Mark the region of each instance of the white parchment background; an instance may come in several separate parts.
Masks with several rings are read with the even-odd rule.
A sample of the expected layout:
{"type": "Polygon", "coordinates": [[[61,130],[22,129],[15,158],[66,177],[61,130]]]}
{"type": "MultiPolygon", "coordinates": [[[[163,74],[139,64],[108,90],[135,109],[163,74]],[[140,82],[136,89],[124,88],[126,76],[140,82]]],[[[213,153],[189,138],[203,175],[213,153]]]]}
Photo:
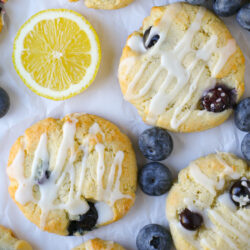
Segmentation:
{"type": "MultiPolygon", "coordinates": [[[[112,11],[86,9],[82,0],[76,3],[69,3],[65,0],[10,0],[6,5],[8,16],[8,24],[0,35],[0,56],[1,60],[0,71],[0,85],[8,91],[11,99],[11,107],[9,113],[0,121],[0,223],[13,229],[18,237],[28,240],[33,245],[34,249],[53,250],[62,250],[70,249],[75,246],[90,238],[99,237],[104,239],[117,241],[129,250],[136,250],[135,241],[138,231],[145,225],[149,223],[158,223],[164,226],[168,225],[165,215],[165,205],[166,195],[159,197],[152,197],[144,195],[139,189],[137,193],[137,197],[135,205],[125,217],[117,222],[89,233],[82,237],[62,237],[42,231],[26,219],[10,198],[7,191],[8,181],[5,171],[10,147],[14,142],[24,131],[28,127],[34,123],[49,116],[60,117],[72,112],[84,112],[99,115],[115,123],[132,139],[137,155],[139,167],[146,162],[137,148],[137,137],[147,127],[141,120],[133,106],[123,100],[117,78],[117,68],[122,49],[129,34],[140,27],[144,17],[149,15],[151,6],[165,4],[171,1],[157,0],[137,0],[129,6],[123,9],[112,11]],[[49,8],[67,8],[75,10],[81,13],[92,23],[100,38],[102,50],[102,61],[99,72],[95,81],[84,93],[65,101],[55,102],[38,96],[32,92],[24,85],[15,72],[11,59],[13,40],[20,26],[30,17],[37,12],[49,8]]],[[[174,150],[171,156],[164,162],[172,171],[174,176],[191,161],[203,155],[217,151],[232,152],[241,156],[240,144],[244,134],[237,130],[231,117],[227,122],[216,128],[201,133],[183,134],[172,134],[174,141],[174,150]]],[[[246,59],[246,73],[245,77],[246,87],[245,97],[250,95],[250,32],[245,31],[235,22],[235,17],[224,19],[243,51],[246,59]]]]}

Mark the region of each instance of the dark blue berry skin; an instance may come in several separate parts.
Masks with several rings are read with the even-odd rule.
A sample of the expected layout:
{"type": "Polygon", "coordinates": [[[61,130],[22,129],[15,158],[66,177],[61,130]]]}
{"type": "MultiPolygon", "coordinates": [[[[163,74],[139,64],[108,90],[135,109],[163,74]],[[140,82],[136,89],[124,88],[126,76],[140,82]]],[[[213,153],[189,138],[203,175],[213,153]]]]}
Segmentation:
{"type": "Polygon", "coordinates": [[[142,153],[146,158],[151,160],[154,161],[160,161],[166,159],[171,153],[173,149],[173,142],[171,137],[167,131],[163,129],[156,127],[145,130],[139,137],[139,147],[142,153]]]}
{"type": "Polygon", "coordinates": [[[166,229],[159,225],[155,224],[149,224],[142,228],[137,236],[136,242],[137,248],[139,250],[170,250],[172,245],[172,238],[170,234],[166,229]]]}
{"type": "Polygon", "coordinates": [[[187,2],[194,5],[205,5],[210,1],[208,0],[186,0],[186,2],[187,2]]]}
{"type": "Polygon", "coordinates": [[[250,133],[248,133],[243,139],[242,143],[241,144],[241,150],[244,157],[246,159],[250,161],[250,133]]]}
{"type": "Polygon", "coordinates": [[[244,5],[237,14],[237,17],[236,18],[239,24],[245,29],[249,31],[250,31],[250,3],[249,3],[245,5],[244,5]]]}
{"type": "Polygon", "coordinates": [[[93,202],[88,202],[89,206],[89,209],[87,213],[82,215],[80,215],[80,220],[72,220],[69,222],[68,229],[68,235],[71,236],[77,234],[83,235],[86,231],[91,231],[96,225],[97,220],[98,218],[98,214],[93,202]]]}
{"type": "Polygon", "coordinates": [[[10,105],[10,100],[8,95],[6,91],[0,87],[0,118],[1,118],[8,112],[10,105]]]}
{"type": "Polygon", "coordinates": [[[160,37],[158,34],[157,34],[150,38],[152,39],[149,41],[147,41],[150,34],[150,32],[152,28],[152,26],[150,26],[145,32],[143,36],[143,40],[144,46],[146,49],[149,49],[155,45],[158,41],[160,37]]]}
{"type": "Polygon", "coordinates": [[[237,106],[235,112],[235,123],[237,127],[241,130],[246,132],[250,132],[250,97],[243,99],[237,106]]]}
{"type": "Polygon", "coordinates": [[[167,167],[160,163],[156,162],[152,162],[147,164],[139,171],[139,184],[143,192],[149,195],[153,196],[157,196],[161,195],[165,193],[171,188],[172,184],[172,175],[170,171],[167,167]]]}
{"type": "Polygon", "coordinates": [[[213,8],[215,13],[220,16],[225,17],[227,17],[236,14],[237,12],[241,7],[243,3],[243,0],[215,0],[213,4],[213,8]]]}

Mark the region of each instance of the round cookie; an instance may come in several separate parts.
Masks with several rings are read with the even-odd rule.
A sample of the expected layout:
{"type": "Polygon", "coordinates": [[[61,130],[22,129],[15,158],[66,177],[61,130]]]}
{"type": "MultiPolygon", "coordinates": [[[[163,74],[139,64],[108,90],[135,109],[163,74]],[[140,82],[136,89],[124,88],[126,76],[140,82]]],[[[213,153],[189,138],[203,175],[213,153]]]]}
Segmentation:
{"type": "Polygon", "coordinates": [[[0,0],[0,31],[1,33],[4,23],[4,15],[5,11],[3,5],[6,1],[5,0],[3,1],[0,0]]]}
{"type": "Polygon", "coordinates": [[[210,249],[238,249],[245,250],[249,249],[250,225],[250,172],[249,167],[245,161],[231,154],[225,153],[217,153],[200,158],[190,163],[188,167],[182,170],[179,174],[177,183],[171,189],[167,199],[166,212],[174,242],[177,250],[210,249]],[[234,195],[236,190],[238,194],[234,195]],[[234,189],[237,185],[238,189],[234,189]]]}
{"type": "MultiPolygon", "coordinates": [[[[85,0],[85,3],[88,8],[103,9],[109,10],[122,8],[128,5],[134,1],[135,0],[85,0]]],[[[79,0],[68,0],[72,2],[78,1],[79,0]]]]}
{"type": "Polygon", "coordinates": [[[234,106],[244,93],[244,72],[245,68],[244,57],[240,49],[224,23],[210,11],[202,7],[181,3],[176,3],[170,5],[152,8],[150,16],[144,19],[143,25],[140,29],[129,36],[121,57],[118,75],[121,88],[124,98],[135,106],[143,120],[150,125],[157,126],[173,131],[182,132],[192,132],[204,130],[214,127],[224,122],[230,115],[234,106]]]}
{"type": "Polygon", "coordinates": [[[76,247],[71,250],[126,250],[123,247],[116,243],[112,241],[105,241],[98,238],[94,238],[96,239],[89,240],[86,242],[77,247],[76,247]]]}
{"type": "Polygon", "coordinates": [[[114,124],[97,116],[85,114],[71,114],[60,120],[51,118],[40,121],[26,130],[24,136],[19,137],[11,149],[8,164],[7,173],[10,179],[9,193],[27,218],[43,230],[61,235],[81,235],[93,229],[113,222],[124,216],[134,203],[136,190],[137,168],[135,155],[130,141],[114,124]]]}
{"type": "Polygon", "coordinates": [[[32,250],[32,249],[31,245],[27,242],[26,241],[17,239],[11,230],[4,227],[0,225],[0,249],[7,250],[32,250]]]}

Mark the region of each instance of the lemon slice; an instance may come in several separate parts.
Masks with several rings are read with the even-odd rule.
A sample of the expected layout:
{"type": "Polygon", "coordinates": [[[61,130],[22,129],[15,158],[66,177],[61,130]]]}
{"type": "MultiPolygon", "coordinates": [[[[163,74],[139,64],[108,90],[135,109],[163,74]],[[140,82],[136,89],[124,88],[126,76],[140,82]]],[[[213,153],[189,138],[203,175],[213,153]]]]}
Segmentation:
{"type": "Polygon", "coordinates": [[[13,60],[14,65],[17,72],[25,84],[33,91],[37,94],[50,99],[57,100],[61,100],[69,98],[85,90],[93,81],[97,73],[99,67],[101,56],[101,52],[99,40],[95,31],[89,22],[82,16],[76,12],[70,10],[60,9],[53,9],[51,10],[41,11],[29,19],[20,29],[14,41],[13,60]]]}

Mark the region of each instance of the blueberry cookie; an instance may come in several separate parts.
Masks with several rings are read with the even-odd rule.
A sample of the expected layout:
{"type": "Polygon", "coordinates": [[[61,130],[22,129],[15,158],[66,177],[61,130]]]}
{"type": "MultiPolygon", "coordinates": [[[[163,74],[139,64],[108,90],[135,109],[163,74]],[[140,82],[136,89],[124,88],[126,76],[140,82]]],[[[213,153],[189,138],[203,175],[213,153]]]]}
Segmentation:
{"type": "Polygon", "coordinates": [[[220,250],[225,249],[229,250],[234,249],[246,250],[250,249],[250,230],[250,171],[249,167],[245,161],[231,154],[225,153],[217,153],[200,158],[190,163],[190,165],[179,173],[178,181],[172,188],[168,196],[167,201],[166,212],[174,242],[177,250],[196,249],[200,249],[209,250],[213,249],[220,250]]]}
{"type": "MultiPolygon", "coordinates": [[[[103,9],[109,10],[113,9],[117,9],[122,8],[128,5],[135,0],[85,0],[85,3],[88,8],[103,9]]],[[[79,0],[68,0],[72,2],[78,1],[79,0]]]]}
{"type": "Polygon", "coordinates": [[[0,31],[1,33],[4,23],[4,16],[5,12],[4,7],[4,3],[8,2],[6,1],[8,0],[0,0],[0,31]]]}
{"type": "Polygon", "coordinates": [[[124,216],[134,203],[135,198],[137,169],[135,155],[129,139],[112,123],[94,115],[82,114],[71,114],[61,120],[50,118],[40,121],[26,130],[24,135],[19,137],[11,149],[8,164],[7,173],[10,179],[9,193],[18,206],[27,218],[43,230],[61,235],[81,235],[97,227],[111,223],[124,216]]]}
{"type": "Polygon", "coordinates": [[[143,25],[140,30],[133,33],[129,36],[122,54],[119,67],[119,82],[125,99],[134,105],[145,122],[151,125],[161,127],[172,131],[185,132],[191,132],[205,130],[216,126],[224,122],[231,115],[233,106],[238,102],[244,91],[244,72],[245,68],[244,57],[240,49],[224,23],[210,11],[202,7],[181,3],[176,3],[170,5],[152,8],[151,15],[144,19],[143,25]]]}
{"type": "Polygon", "coordinates": [[[3,250],[32,250],[32,248],[29,243],[23,240],[20,240],[16,238],[11,230],[4,227],[0,225],[0,249],[3,250]]]}
{"type": "Polygon", "coordinates": [[[72,249],[73,250],[126,250],[123,247],[116,243],[111,241],[106,241],[96,238],[91,240],[90,240],[84,243],[79,246],[72,249]]]}

